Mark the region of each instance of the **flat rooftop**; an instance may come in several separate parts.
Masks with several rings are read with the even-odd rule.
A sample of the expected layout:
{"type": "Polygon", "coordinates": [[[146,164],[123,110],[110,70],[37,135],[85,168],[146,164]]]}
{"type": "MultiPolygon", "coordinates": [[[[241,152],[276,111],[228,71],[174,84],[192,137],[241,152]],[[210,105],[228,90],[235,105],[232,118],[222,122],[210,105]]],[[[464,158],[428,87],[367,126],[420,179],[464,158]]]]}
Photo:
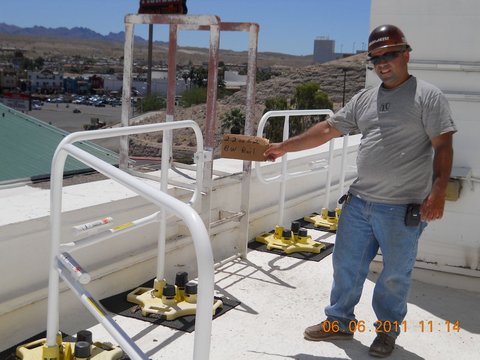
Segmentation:
{"type": "MultiPolygon", "coordinates": [[[[304,328],[317,323],[324,319],[323,307],[328,304],[332,278],[332,255],[317,262],[250,250],[246,259],[236,259],[216,269],[215,281],[217,294],[239,300],[241,304],[213,320],[210,359],[216,360],[231,359],[239,360],[268,359],[274,360],[285,359],[311,360],[370,359],[368,349],[375,336],[373,325],[375,318],[371,305],[371,298],[377,275],[371,271],[364,287],[363,295],[356,309],[357,320],[364,320],[365,329],[356,333],[353,341],[311,342],[303,339],[304,328]]],[[[478,359],[480,352],[480,313],[478,309],[480,294],[451,288],[413,281],[405,322],[407,329],[397,340],[396,349],[389,358],[393,360],[408,359],[414,360],[427,359],[478,359]],[[460,326],[459,331],[454,330],[453,324],[457,321],[460,326]]],[[[116,320],[151,359],[192,359],[194,333],[187,333],[121,316],[115,316],[116,320]]],[[[100,324],[92,327],[95,339],[114,342],[100,324]]],[[[332,234],[309,230],[314,238],[322,237],[322,241],[334,242],[335,238],[332,234]]]]}

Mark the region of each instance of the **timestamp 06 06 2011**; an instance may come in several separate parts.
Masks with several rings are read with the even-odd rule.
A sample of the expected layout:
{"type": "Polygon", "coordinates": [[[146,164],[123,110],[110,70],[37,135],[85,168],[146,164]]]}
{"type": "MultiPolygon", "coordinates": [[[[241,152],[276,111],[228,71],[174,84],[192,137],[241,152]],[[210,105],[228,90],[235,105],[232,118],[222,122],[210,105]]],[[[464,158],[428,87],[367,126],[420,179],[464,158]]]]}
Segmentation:
{"type": "MultiPolygon", "coordinates": [[[[386,333],[393,332],[406,332],[410,330],[416,330],[422,333],[446,332],[448,333],[459,332],[461,328],[459,320],[449,321],[451,320],[419,320],[415,322],[405,320],[401,322],[385,320],[381,321],[379,320],[375,321],[371,329],[364,320],[351,320],[348,325],[348,331],[352,333],[359,332],[382,332],[386,333]]],[[[347,331],[340,328],[340,324],[337,320],[329,321],[327,320],[323,322],[323,330],[326,332],[334,332],[347,331]]]]}

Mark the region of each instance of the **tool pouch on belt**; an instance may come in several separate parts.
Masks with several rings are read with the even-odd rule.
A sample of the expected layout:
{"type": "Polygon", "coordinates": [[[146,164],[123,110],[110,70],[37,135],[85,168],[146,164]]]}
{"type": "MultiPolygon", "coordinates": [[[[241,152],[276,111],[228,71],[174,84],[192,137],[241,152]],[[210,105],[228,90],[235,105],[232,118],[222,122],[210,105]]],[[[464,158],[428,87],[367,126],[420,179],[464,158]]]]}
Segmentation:
{"type": "Polygon", "coordinates": [[[351,199],[352,195],[351,193],[349,193],[342,195],[342,196],[338,201],[339,204],[344,204],[342,203],[348,204],[349,204],[349,203],[351,199]]]}
{"type": "Polygon", "coordinates": [[[420,208],[421,204],[408,204],[407,206],[405,218],[405,225],[408,226],[418,226],[420,222],[421,218],[420,208]]]}

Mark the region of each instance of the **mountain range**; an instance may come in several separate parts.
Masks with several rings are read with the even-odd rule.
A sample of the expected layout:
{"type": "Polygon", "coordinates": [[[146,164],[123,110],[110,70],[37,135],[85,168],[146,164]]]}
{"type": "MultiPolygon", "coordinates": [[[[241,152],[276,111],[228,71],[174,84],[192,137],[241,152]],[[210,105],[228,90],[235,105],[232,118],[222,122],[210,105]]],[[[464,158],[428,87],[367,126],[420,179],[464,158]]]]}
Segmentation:
{"type": "MultiPolygon", "coordinates": [[[[103,35],[85,27],[79,27],[67,28],[65,27],[51,28],[39,26],[28,27],[24,28],[4,23],[0,23],[0,33],[15,35],[39,37],[53,37],[67,39],[96,40],[101,40],[115,42],[123,42],[125,39],[125,35],[124,31],[116,33],[111,32],[107,35],[103,35]]],[[[135,42],[139,43],[148,41],[139,36],[135,36],[135,42]]],[[[165,42],[155,41],[158,44],[165,45],[165,42]]]]}
{"type": "MultiPolygon", "coordinates": [[[[125,35],[124,31],[103,35],[85,27],[77,27],[69,28],[65,27],[51,28],[41,26],[25,27],[25,28],[0,22],[0,42],[2,47],[23,49],[30,58],[58,56],[92,56],[92,55],[117,58],[123,56],[125,35]]],[[[302,56],[269,52],[258,52],[257,63],[259,67],[272,66],[305,66],[313,63],[313,55],[302,56]]],[[[177,60],[179,64],[187,64],[191,62],[198,65],[208,61],[209,48],[184,46],[178,48],[177,60]]],[[[236,51],[221,48],[220,52],[223,62],[230,64],[245,64],[247,51],[236,51]]],[[[147,40],[139,36],[135,36],[135,57],[145,59],[147,51],[147,40]]],[[[165,56],[168,46],[168,42],[154,41],[154,52],[158,55],[165,56]]]]}

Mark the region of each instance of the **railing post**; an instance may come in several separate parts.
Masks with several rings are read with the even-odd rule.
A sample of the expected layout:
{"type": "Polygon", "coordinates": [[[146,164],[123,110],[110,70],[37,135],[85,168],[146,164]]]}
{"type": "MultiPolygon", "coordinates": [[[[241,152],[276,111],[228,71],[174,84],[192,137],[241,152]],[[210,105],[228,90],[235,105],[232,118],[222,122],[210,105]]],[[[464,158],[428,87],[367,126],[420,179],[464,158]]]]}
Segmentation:
{"type": "MultiPolygon", "coordinates": [[[[258,36],[259,26],[256,24],[250,24],[249,29],[248,71],[247,72],[247,85],[246,83],[247,92],[245,129],[244,134],[247,135],[254,135],[255,103],[255,87],[256,83],[258,36]]],[[[243,160],[243,170],[241,188],[241,198],[240,211],[244,214],[240,220],[240,253],[243,258],[246,258],[249,238],[249,225],[250,219],[249,215],[250,199],[250,189],[252,161],[243,160]]]]}
{"type": "MultiPolygon", "coordinates": [[[[125,22],[125,33],[124,56],[124,68],[123,77],[122,98],[121,121],[121,125],[124,127],[129,126],[129,121],[132,116],[131,91],[132,81],[133,57],[134,28],[134,24],[125,22]]],[[[120,139],[120,144],[119,153],[120,155],[119,166],[122,170],[128,168],[129,151],[128,136],[122,136],[120,139]]]]}

